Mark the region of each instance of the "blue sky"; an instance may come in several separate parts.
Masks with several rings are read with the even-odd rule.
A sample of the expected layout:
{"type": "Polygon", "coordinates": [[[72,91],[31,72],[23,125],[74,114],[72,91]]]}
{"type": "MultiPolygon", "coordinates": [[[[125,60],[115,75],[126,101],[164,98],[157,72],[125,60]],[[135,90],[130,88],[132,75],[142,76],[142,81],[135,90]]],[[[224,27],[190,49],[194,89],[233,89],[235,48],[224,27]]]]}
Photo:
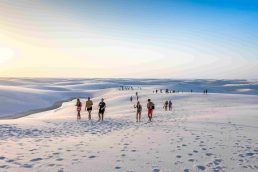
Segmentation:
{"type": "MultiPolygon", "coordinates": [[[[19,20],[17,26],[22,30],[19,36],[28,35],[32,38],[29,42],[39,44],[34,53],[45,50],[40,41],[45,42],[51,41],[53,51],[65,51],[73,57],[63,57],[63,61],[58,68],[57,77],[63,73],[69,73],[71,77],[135,77],[202,78],[257,78],[258,70],[258,1],[250,0],[246,1],[234,0],[180,0],[162,1],[140,0],[88,1],[68,1],[60,0],[52,1],[48,0],[36,4],[29,1],[2,1],[11,9],[3,11],[4,20],[14,22],[12,18],[12,9],[25,17],[21,18],[30,24],[23,26],[23,21],[19,20]],[[69,59],[78,57],[77,61],[88,61],[94,57],[91,66],[91,71],[83,76],[77,71],[87,69],[69,59]],[[99,61],[108,65],[99,65],[99,61]],[[137,69],[132,72],[132,67],[137,69]],[[68,62],[72,66],[67,66],[68,62]]],[[[34,59],[36,55],[25,51],[20,56],[14,53],[15,58],[9,61],[3,75],[8,75],[15,71],[20,70],[23,75],[29,75],[35,69],[30,66],[40,66],[37,62],[28,64],[21,63],[22,59],[32,55],[34,59]],[[25,73],[21,70],[32,68],[25,73]],[[15,65],[10,61],[15,61],[15,65]]],[[[55,71],[55,65],[50,65],[48,73],[41,69],[36,73],[40,76],[50,76],[49,71],[55,71]]],[[[9,45],[5,46],[3,41],[0,45],[12,49],[12,40],[9,45]]],[[[45,67],[50,62],[41,60],[41,64],[45,67]]],[[[50,57],[61,52],[50,52],[50,57]]],[[[23,49],[14,43],[16,49],[23,49]]]]}

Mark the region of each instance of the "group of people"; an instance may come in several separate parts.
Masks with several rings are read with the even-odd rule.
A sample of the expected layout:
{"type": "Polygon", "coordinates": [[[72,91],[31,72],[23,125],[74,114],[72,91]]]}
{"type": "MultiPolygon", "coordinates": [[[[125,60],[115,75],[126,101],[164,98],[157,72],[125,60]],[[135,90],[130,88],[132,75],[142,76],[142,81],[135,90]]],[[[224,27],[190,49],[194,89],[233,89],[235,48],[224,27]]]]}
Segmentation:
{"type": "Polygon", "coordinates": [[[135,87],[137,88],[130,86],[123,86],[119,87],[119,90],[123,90],[121,91],[126,90],[132,90],[137,89],[141,90],[143,88],[139,87],[135,87]]]}
{"type": "MultiPolygon", "coordinates": [[[[154,92],[152,93],[156,93],[156,94],[160,92],[161,93],[163,93],[163,91],[166,93],[174,93],[178,92],[178,93],[181,91],[177,90],[179,91],[166,89],[162,90],[164,89],[158,89],[160,90],[157,89],[152,91],[154,92]]],[[[182,92],[183,94],[183,89],[182,92]]],[[[191,91],[192,93],[192,90],[191,91]]]]}
{"type": "Polygon", "coordinates": [[[206,88],[204,91],[203,89],[203,94],[208,94],[208,90],[206,88]]]}
{"type": "MultiPolygon", "coordinates": [[[[139,96],[137,91],[136,93],[136,97],[137,101],[139,100],[139,96]]],[[[131,103],[133,100],[133,96],[131,96],[130,99],[131,103]]]]}
{"type": "MultiPolygon", "coordinates": [[[[155,104],[150,100],[152,99],[148,99],[147,102],[147,107],[148,113],[147,111],[148,118],[148,122],[151,122],[152,121],[153,111],[155,108],[155,104]]],[[[136,122],[141,122],[142,104],[141,106],[140,101],[137,101],[136,107],[135,105],[134,108],[136,108],[136,122]]]]}
{"type": "MultiPolygon", "coordinates": [[[[106,106],[103,97],[98,105],[99,110],[98,113],[99,121],[102,120],[103,122],[104,118],[104,115],[106,106]]],[[[155,109],[155,105],[154,104],[151,100],[152,99],[148,99],[147,105],[148,113],[147,112],[149,121],[150,122],[152,121],[153,111],[155,109]]],[[[86,102],[85,107],[85,111],[88,111],[88,119],[91,120],[91,114],[93,107],[93,101],[92,101],[89,96],[88,99],[86,102]]],[[[142,106],[138,100],[137,99],[137,104],[133,107],[136,108],[136,122],[141,122],[141,120],[142,106]]],[[[77,120],[80,120],[81,118],[82,103],[78,97],[77,100],[75,107],[76,105],[77,109],[77,120]]],[[[136,93],[136,96],[138,96],[138,93],[136,93]]]]}
{"type": "MultiPolygon", "coordinates": [[[[181,91],[177,90],[178,91],[174,90],[164,89],[165,90],[161,89],[158,90],[159,89],[157,89],[152,91],[154,92],[152,93],[157,93],[155,94],[159,93],[163,93],[163,91],[166,93],[177,93],[175,92],[179,93],[181,91]]],[[[205,88],[203,91],[203,94],[207,94],[208,92],[207,88],[206,90],[205,88]]],[[[190,92],[193,93],[193,91],[191,88],[190,92]]],[[[183,89],[181,92],[184,93],[183,89]]]]}
{"type": "Polygon", "coordinates": [[[165,108],[165,111],[170,110],[168,111],[172,111],[172,101],[171,100],[167,101],[167,99],[164,104],[163,108],[165,108]]]}
{"type": "MultiPolygon", "coordinates": [[[[99,120],[104,120],[104,114],[106,106],[106,102],[105,104],[103,97],[98,105],[99,110],[98,113],[99,120]]],[[[88,111],[88,119],[91,120],[91,114],[93,107],[93,102],[90,98],[89,96],[87,102],[86,100],[85,111],[88,111]]],[[[81,114],[82,104],[79,98],[78,98],[76,103],[77,111],[77,119],[80,120],[81,118],[81,114]]]]}

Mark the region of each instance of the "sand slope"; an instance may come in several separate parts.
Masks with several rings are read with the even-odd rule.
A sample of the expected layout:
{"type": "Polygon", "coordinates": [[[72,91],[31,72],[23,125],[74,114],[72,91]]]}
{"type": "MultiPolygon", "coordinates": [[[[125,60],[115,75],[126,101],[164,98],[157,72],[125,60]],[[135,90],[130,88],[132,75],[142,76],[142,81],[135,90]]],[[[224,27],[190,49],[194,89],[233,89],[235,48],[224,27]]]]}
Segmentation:
{"type": "Polygon", "coordinates": [[[70,100],[71,98],[91,96],[100,90],[116,88],[120,86],[133,86],[136,88],[139,86],[145,88],[151,88],[156,89],[165,88],[178,91],[189,92],[192,90],[195,92],[203,92],[204,89],[208,89],[210,93],[242,94],[254,95],[258,95],[258,81],[254,80],[250,81],[246,80],[202,80],[198,79],[192,80],[183,80],[161,79],[88,79],[54,79],[18,78],[0,78],[0,119],[7,119],[21,117],[28,114],[32,114],[40,111],[52,109],[59,107],[60,103],[59,102],[70,100]]]}
{"type": "Polygon", "coordinates": [[[191,171],[215,171],[250,172],[258,170],[258,141],[257,137],[258,128],[257,124],[258,104],[258,96],[242,95],[214,94],[203,95],[198,93],[162,94],[153,94],[151,89],[138,90],[140,96],[140,100],[144,106],[142,123],[135,123],[135,110],[133,106],[135,102],[129,102],[129,97],[135,94],[135,91],[120,91],[113,89],[98,91],[93,94],[94,108],[92,121],[87,121],[87,114],[83,111],[82,120],[76,122],[75,101],[66,102],[60,108],[12,120],[0,120],[0,171],[74,171],[78,172],[91,171],[178,171],[186,172],[191,171]],[[107,102],[106,120],[102,122],[97,122],[97,103],[103,96],[107,102]],[[152,98],[156,106],[153,123],[147,123],[145,103],[147,98],[152,98]],[[163,102],[168,99],[172,99],[174,104],[172,112],[166,111],[162,108],[163,102]]]}

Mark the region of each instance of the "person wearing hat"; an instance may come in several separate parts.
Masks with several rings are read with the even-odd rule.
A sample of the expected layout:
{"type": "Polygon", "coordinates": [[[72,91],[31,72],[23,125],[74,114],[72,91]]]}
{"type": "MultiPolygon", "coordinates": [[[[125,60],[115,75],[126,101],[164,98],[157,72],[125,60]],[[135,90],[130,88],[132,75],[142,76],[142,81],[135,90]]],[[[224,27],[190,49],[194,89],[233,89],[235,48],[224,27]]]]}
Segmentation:
{"type": "Polygon", "coordinates": [[[103,98],[102,98],[100,103],[99,104],[99,111],[98,116],[99,114],[99,120],[102,120],[103,122],[105,109],[106,107],[106,103],[105,103],[103,98]]]}
{"type": "Polygon", "coordinates": [[[86,100],[85,111],[87,110],[89,114],[88,119],[91,120],[91,113],[93,104],[92,99],[91,101],[89,96],[87,102],[86,100]]]}

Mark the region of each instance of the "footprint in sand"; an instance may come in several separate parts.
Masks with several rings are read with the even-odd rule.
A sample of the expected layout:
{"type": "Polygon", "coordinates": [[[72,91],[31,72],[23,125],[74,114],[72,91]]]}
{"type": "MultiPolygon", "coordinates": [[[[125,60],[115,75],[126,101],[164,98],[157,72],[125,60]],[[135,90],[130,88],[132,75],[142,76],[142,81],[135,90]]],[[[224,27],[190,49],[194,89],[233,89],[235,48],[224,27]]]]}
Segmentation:
{"type": "Polygon", "coordinates": [[[5,158],[6,157],[0,156],[0,160],[4,160],[5,158]]]}
{"type": "Polygon", "coordinates": [[[206,153],[206,156],[210,156],[214,154],[211,153],[206,153]]]}
{"type": "Polygon", "coordinates": [[[58,172],[64,172],[64,169],[59,169],[58,172]]]}
{"type": "Polygon", "coordinates": [[[93,155],[88,157],[91,159],[95,158],[97,157],[93,155]]]}
{"type": "Polygon", "coordinates": [[[198,165],[196,166],[198,170],[200,170],[204,171],[206,168],[205,167],[201,165],[198,165]]]}
{"type": "Polygon", "coordinates": [[[160,169],[156,169],[158,168],[154,169],[153,168],[152,172],[160,172],[160,169]]]}
{"type": "Polygon", "coordinates": [[[121,167],[120,166],[116,166],[115,169],[121,169],[121,167]]]}
{"type": "Polygon", "coordinates": [[[0,169],[6,169],[10,167],[6,165],[0,165],[0,169]]]}
{"type": "Polygon", "coordinates": [[[194,162],[196,160],[192,159],[187,160],[190,162],[194,162]]]}
{"type": "Polygon", "coordinates": [[[16,160],[10,159],[5,161],[8,163],[11,163],[15,161],[16,160]]]}
{"type": "Polygon", "coordinates": [[[23,165],[22,166],[22,167],[27,168],[32,168],[34,166],[30,164],[25,164],[23,165]]]}
{"type": "Polygon", "coordinates": [[[246,153],[246,156],[253,156],[255,154],[253,153],[246,153]]]}
{"type": "Polygon", "coordinates": [[[55,166],[55,164],[48,164],[49,167],[51,167],[55,166]]]}
{"type": "Polygon", "coordinates": [[[59,158],[57,159],[55,160],[57,161],[63,161],[63,158],[59,158]]]}
{"type": "Polygon", "coordinates": [[[218,165],[223,161],[220,159],[216,159],[212,162],[216,165],[218,165]]]}
{"type": "Polygon", "coordinates": [[[182,156],[181,155],[177,155],[176,158],[181,158],[182,156]]]}
{"type": "Polygon", "coordinates": [[[32,162],[34,162],[44,160],[41,158],[35,158],[30,160],[32,162]]]}

